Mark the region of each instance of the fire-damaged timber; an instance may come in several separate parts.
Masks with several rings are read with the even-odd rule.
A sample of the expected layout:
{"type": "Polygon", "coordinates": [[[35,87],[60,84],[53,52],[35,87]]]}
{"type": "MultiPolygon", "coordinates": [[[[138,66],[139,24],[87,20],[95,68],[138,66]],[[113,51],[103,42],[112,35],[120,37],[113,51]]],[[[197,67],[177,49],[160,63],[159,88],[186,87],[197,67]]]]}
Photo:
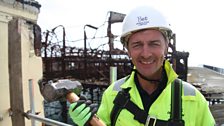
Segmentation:
{"type": "MultiPolygon", "coordinates": [[[[111,26],[113,23],[122,22],[125,15],[118,13],[114,12],[110,12],[110,16],[108,20],[108,26],[107,30],[108,44],[109,50],[103,50],[87,48],[86,45],[87,45],[86,41],[87,37],[84,31],[84,48],[79,48],[74,45],[73,47],[69,46],[66,46],[65,33],[65,28],[61,25],[45,33],[45,39],[42,43],[42,54],[44,69],[44,79],[50,80],[64,78],[76,79],[81,81],[84,83],[90,83],[98,85],[109,85],[109,77],[110,70],[109,72],[111,66],[117,67],[117,79],[121,78],[125,76],[131,72],[132,65],[129,58],[127,53],[124,48],[122,49],[114,48],[113,44],[113,40],[117,37],[111,32],[111,26]],[[60,42],[55,42],[51,41],[51,37],[55,35],[54,30],[62,26],[63,32],[62,36],[63,40],[60,42]]],[[[184,52],[176,51],[176,45],[175,34],[172,35],[174,36],[170,39],[169,50],[167,57],[172,63],[174,68],[179,75],[182,80],[187,80],[187,61],[189,54],[188,52],[184,52]]]]}

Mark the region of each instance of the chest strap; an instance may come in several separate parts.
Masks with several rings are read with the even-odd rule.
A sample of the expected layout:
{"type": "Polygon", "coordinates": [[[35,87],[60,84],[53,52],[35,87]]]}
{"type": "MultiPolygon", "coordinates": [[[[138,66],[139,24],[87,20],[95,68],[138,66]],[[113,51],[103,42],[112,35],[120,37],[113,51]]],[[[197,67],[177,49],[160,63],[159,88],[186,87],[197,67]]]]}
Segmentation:
{"type": "Polygon", "coordinates": [[[111,126],[115,126],[116,121],[119,114],[122,109],[126,109],[134,115],[134,119],[140,122],[141,123],[145,124],[145,126],[166,126],[168,125],[168,121],[165,121],[157,119],[153,117],[150,117],[145,111],[141,109],[134,103],[130,100],[130,94],[128,92],[130,89],[130,87],[119,92],[114,101],[114,105],[113,109],[111,113],[111,126]]]}
{"type": "Polygon", "coordinates": [[[134,119],[138,121],[146,126],[184,126],[184,122],[182,119],[182,110],[181,95],[181,91],[177,91],[180,90],[182,90],[182,85],[179,81],[175,81],[173,88],[171,91],[172,93],[171,102],[171,115],[169,120],[168,121],[164,120],[161,120],[154,117],[150,117],[147,112],[141,109],[134,103],[130,100],[130,96],[129,92],[130,88],[124,89],[121,91],[119,91],[114,101],[113,100],[114,106],[112,110],[110,118],[111,118],[111,126],[115,126],[116,122],[117,119],[122,109],[126,109],[134,115],[134,119]],[[174,103],[179,102],[178,103],[178,108],[174,103]],[[179,94],[178,95],[178,96],[175,95],[179,94]]]}

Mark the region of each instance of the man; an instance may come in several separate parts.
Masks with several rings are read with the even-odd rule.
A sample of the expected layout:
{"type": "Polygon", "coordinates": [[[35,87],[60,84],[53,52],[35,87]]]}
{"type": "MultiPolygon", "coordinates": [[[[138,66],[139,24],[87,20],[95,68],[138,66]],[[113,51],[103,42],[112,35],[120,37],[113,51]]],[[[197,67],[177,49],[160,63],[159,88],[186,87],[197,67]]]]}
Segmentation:
{"type": "MultiPolygon", "coordinates": [[[[117,126],[141,126],[145,125],[156,126],[172,126],[215,126],[215,121],[208,107],[208,103],[200,92],[193,86],[177,79],[178,76],[172,68],[170,64],[165,58],[168,48],[169,38],[171,37],[172,31],[164,16],[160,12],[153,8],[145,6],[141,6],[134,9],[126,16],[123,22],[123,26],[121,38],[121,41],[125,46],[134,66],[132,73],[128,76],[117,81],[110,85],[104,93],[102,99],[100,106],[97,113],[98,117],[105,122],[106,125],[117,126]],[[178,85],[180,85],[180,100],[175,100],[176,95],[172,95],[173,85],[178,85]],[[173,99],[177,103],[172,103],[173,99]],[[175,106],[176,105],[180,110],[176,109],[175,106]],[[173,112],[174,109],[179,112],[173,112]]],[[[70,116],[77,121],[77,117],[73,116],[76,110],[82,111],[83,108],[88,108],[89,111],[81,114],[85,123],[92,116],[89,107],[80,107],[75,103],[70,107],[70,116]],[[75,106],[77,108],[73,111],[71,111],[75,106]]],[[[75,114],[79,117],[81,115],[75,114]]]]}

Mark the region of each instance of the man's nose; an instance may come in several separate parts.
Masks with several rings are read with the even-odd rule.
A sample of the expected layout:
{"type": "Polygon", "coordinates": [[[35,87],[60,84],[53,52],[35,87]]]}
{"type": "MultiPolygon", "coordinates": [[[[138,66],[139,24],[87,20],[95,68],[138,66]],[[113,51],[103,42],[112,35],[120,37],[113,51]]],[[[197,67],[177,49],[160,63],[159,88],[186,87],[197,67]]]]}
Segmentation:
{"type": "Polygon", "coordinates": [[[150,46],[144,45],[141,52],[141,56],[145,58],[148,58],[152,55],[151,50],[149,47],[150,46]]]}

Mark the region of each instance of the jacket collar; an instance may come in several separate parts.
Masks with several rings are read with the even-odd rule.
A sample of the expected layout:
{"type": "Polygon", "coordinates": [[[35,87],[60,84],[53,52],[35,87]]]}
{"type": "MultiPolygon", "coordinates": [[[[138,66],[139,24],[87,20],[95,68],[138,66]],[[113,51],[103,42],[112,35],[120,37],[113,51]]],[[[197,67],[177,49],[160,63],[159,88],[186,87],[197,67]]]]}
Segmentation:
{"type": "MultiPolygon", "coordinates": [[[[168,78],[167,84],[171,84],[171,82],[173,82],[178,76],[172,67],[168,60],[166,60],[165,63],[164,68],[165,66],[165,70],[168,78]]],[[[126,88],[131,87],[131,89],[134,85],[135,87],[134,78],[135,73],[136,72],[132,71],[130,76],[127,80],[121,87],[122,88],[126,88]]],[[[135,65],[134,68],[135,70],[135,65]]]]}

